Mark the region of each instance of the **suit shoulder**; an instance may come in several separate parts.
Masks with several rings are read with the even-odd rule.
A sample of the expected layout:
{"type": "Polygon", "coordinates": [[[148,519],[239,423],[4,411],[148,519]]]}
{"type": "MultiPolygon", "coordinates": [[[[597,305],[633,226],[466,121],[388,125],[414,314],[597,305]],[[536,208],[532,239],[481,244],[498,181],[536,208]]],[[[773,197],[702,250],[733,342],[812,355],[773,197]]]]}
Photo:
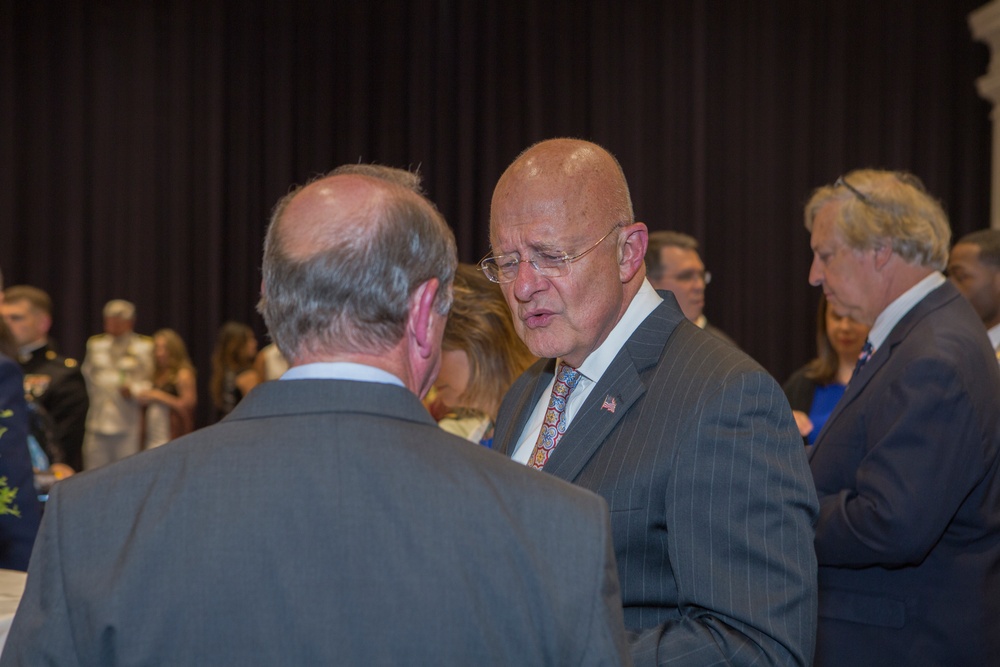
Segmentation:
{"type": "Polygon", "coordinates": [[[672,343],[664,348],[664,357],[679,355],[690,356],[692,362],[705,365],[707,360],[712,360],[705,367],[723,370],[734,370],[741,369],[765,372],[759,363],[738,347],[709,332],[704,330],[685,320],[677,327],[672,337],[672,343]]]}

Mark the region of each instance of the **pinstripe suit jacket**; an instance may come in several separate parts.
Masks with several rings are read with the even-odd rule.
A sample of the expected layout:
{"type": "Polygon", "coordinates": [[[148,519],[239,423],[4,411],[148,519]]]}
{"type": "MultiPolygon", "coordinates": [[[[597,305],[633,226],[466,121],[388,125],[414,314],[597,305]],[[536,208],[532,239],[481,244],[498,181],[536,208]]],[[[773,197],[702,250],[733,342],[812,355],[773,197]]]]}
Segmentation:
{"type": "Polygon", "coordinates": [[[820,499],[821,512],[816,532],[820,590],[819,623],[816,664],[826,666],[904,665],[908,667],[1000,664],[1000,373],[980,319],[952,285],[946,282],[919,301],[899,322],[850,384],[817,438],[810,462],[820,499]]]}
{"type": "MultiPolygon", "coordinates": [[[[816,619],[816,565],[813,542],[816,497],[802,445],[785,398],[778,384],[746,354],[686,321],[671,293],[659,292],[666,300],[640,325],[595,386],[547,462],[545,471],[601,494],[609,503],[627,629],[632,630],[632,653],[637,665],[733,665],[808,664],[812,659],[816,619]],[[608,396],[615,398],[614,412],[601,407],[608,396]]],[[[553,376],[554,360],[541,360],[514,383],[500,409],[494,447],[512,454],[529,414],[553,376]]]]}

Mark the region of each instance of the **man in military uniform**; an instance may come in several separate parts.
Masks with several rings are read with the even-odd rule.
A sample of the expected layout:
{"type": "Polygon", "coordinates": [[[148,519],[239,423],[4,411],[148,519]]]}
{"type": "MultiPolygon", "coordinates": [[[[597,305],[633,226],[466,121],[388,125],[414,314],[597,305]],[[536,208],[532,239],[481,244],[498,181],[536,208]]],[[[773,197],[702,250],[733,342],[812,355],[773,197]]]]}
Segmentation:
{"type": "Polygon", "coordinates": [[[142,407],[137,399],[138,395],[150,388],[154,369],[154,344],[151,338],[134,332],[135,306],[128,301],[118,299],[107,302],[103,311],[105,333],[93,336],[87,341],[87,351],[82,367],[90,398],[83,452],[85,469],[90,470],[116,461],[138,452],[140,448],[142,407]]]}
{"type": "Polygon", "coordinates": [[[48,294],[37,287],[20,285],[7,288],[4,292],[5,299],[0,312],[19,349],[18,359],[23,370],[26,397],[40,407],[48,417],[50,429],[46,451],[52,464],[64,464],[76,471],[82,470],[82,447],[89,401],[85,382],[76,360],[62,356],[56,352],[48,337],[52,322],[52,303],[48,294]]]}

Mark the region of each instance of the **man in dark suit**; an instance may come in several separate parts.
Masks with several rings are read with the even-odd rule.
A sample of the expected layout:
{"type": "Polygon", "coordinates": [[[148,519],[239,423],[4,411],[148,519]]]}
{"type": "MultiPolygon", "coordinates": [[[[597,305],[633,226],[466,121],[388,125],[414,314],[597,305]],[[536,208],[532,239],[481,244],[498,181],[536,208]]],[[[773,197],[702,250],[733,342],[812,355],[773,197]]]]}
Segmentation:
{"type": "Polygon", "coordinates": [[[43,409],[51,422],[51,439],[46,450],[53,465],[61,464],[68,466],[74,471],[82,471],[82,449],[89,401],[85,381],[76,360],[58,354],[49,341],[49,333],[52,323],[52,302],[48,294],[39,288],[25,285],[10,286],[4,291],[5,299],[1,313],[19,349],[18,359],[25,374],[25,393],[43,409]]]}
{"type": "Polygon", "coordinates": [[[656,231],[648,234],[648,245],[645,257],[646,278],[656,290],[666,290],[672,292],[685,316],[698,326],[732,345],[737,345],[725,332],[709,323],[704,313],[706,288],[711,280],[711,274],[706,269],[698,251],[698,241],[689,235],[673,231],[656,231]]]}
{"type": "Polygon", "coordinates": [[[646,226],[634,221],[627,185],[617,161],[604,149],[586,141],[559,139],[539,143],[520,155],[501,177],[493,197],[491,215],[492,256],[481,263],[486,274],[502,286],[518,332],[533,353],[544,358],[516,381],[500,408],[494,446],[518,460],[601,494],[610,504],[626,626],[632,633],[631,651],[636,664],[711,665],[809,664],[812,656],[816,610],[815,557],[812,547],[816,502],[803,449],[788,405],[777,383],[744,353],[690,323],[668,291],[658,295],[645,279],[646,226]]]}
{"type": "Polygon", "coordinates": [[[984,327],[971,306],[941,273],[947,261],[950,228],[943,210],[913,175],[862,169],[815,191],[804,212],[814,257],[808,280],[822,289],[836,310],[872,327],[853,378],[818,437],[810,461],[821,505],[816,534],[820,591],[816,664],[822,666],[904,665],[908,667],[951,665],[995,665],[1000,658],[1000,427],[1000,375],[984,327]]]}
{"type": "MultiPolygon", "coordinates": [[[[3,323],[0,323],[0,568],[26,571],[39,525],[41,509],[34,485],[34,476],[27,442],[29,418],[23,387],[23,376],[16,362],[6,354],[15,352],[3,323]]],[[[0,308],[3,304],[2,277],[0,274],[0,308]]]]}
{"type": "Polygon", "coordinates": [[[275,209],[265,245],[261,310],[273,338],[293,367],[279,380],[257,386],[223,422],[119,463],[57,483],[49,502],[25,593],[0,664],[329,665],[614,665],[628,662],[606,505],[598,496],[546,478],[440,430],[419,401],[435,379],[456,262],[454,237],[432,204],[406,187],[372,176],[349,174],[324,177],[288,195],[275,209]]]}

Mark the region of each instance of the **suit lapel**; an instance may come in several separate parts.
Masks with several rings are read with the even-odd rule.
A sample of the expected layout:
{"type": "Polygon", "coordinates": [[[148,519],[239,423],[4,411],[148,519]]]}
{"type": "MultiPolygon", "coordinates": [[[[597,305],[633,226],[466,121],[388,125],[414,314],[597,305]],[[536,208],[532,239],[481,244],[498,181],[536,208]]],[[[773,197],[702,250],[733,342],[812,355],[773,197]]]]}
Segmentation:
{"type": "Polygon", "coordinates": [[[529,417],[543,392],[552,380],[555,370],[555,359],[542,360],[525,373],[538,372],[533,382],[529,382],[521,393],[515,398],[516,402],[510,411],[514,416],[514,420],[500,420],[497,426],[493,448],[497,452],[509,457],[512,456],[529,417]]]}
{"type": "Polygon", "coordinates": [[[647,388],[642,373],[655,365],[662,355],[668,340],[683,316],[672,294],[661,293],[665,301],[642,322],[616,356],[589,395],[546,464],[544,471],[566,480],[573,481],[638,399],[645,393],[647,388]]]}
{"type": "Polygon", "coordinates": [[[960,295],[950,282],[946,282],[923,298],[901,319],[891,331],[883,344],[849,383],[843,395],[834,408],[817,438],[809,456],[810,461],[823,442],[825,434],[845,410],[859,395],[876,374],[890,359],[894,349],[924,317],[960,295]]]}

